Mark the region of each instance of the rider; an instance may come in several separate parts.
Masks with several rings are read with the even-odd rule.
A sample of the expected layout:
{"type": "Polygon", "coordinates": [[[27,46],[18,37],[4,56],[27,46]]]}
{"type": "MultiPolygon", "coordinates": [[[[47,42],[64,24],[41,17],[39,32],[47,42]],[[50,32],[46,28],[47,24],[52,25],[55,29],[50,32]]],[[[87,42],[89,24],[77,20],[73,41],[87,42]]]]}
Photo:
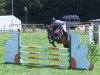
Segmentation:
{"type": "Polygon", "coordinates": [[[56,23],[56,25],[64,27],[63,28],[63,32],[66,37],[67,38],[68,38],[67,33],[66,26],[66,22],[65,21],[57,20],[54,18],[50,19],[52,20],[52,22],[56,23]]]}

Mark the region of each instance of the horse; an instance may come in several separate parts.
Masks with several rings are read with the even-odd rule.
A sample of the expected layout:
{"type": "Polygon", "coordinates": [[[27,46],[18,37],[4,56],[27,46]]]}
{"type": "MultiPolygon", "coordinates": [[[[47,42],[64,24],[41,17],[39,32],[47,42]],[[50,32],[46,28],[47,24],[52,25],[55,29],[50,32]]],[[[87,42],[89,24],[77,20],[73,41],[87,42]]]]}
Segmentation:
{"type": "Polygon", "coordinates": [[[62,26],[58,26],[57,23],[53,23],[55,22],[52,23],[48,25],[47,26],[47,33],[49,42],[55,47],[56,47],[55,42],[58,42],[56,43],[61,44],[62,43],[64,47],[64,48],[68,48],[69,47],[68,34],[69,33],[65,33],[62,26]],[[64,35],[65,34],[67,35],[64,35]]]}

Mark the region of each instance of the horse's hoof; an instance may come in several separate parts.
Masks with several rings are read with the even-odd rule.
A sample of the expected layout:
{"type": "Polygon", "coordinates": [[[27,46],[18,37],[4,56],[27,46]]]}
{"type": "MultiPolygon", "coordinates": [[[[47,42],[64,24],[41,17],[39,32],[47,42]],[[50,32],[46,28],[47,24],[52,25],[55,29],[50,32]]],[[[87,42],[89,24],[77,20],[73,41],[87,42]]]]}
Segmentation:
{"type": "Polygon", "coordinates": [[[57,47],[55,45],[52,46],[57,47]]]}

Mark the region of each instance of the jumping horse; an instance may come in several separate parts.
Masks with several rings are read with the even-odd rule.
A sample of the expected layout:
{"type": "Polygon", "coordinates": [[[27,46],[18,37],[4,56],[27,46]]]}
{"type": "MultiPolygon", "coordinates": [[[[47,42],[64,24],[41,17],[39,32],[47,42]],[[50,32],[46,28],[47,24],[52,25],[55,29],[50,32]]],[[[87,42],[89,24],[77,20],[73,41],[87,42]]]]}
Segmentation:
{"type": "Polygon", "coordinates": [[[55,22],[52,23],[48,25],[47,26],[47,33],[49,42],[55,47],[56,47],[55,42],[58,42],[56,43],[61,44],[62,43],[64,47],[64,48],[68,48],[69,47],[68,34],[69,33],[65,33],[62,26],[58,25],[56,24],[58,23],[53,23],[55,22]]]}

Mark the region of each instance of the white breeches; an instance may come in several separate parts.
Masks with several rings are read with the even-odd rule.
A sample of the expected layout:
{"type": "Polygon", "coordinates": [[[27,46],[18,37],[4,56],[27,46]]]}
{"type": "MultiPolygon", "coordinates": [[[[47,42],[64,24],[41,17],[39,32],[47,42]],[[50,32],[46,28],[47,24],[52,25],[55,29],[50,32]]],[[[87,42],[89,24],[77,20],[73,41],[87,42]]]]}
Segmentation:
{"type": "Polygon", "coordinates": [[[67,32],[66,28],[66,24],[63,24],[62,26],[65,32],[67,32]]]}
{"type": "Polygon", "coordinates": [[[55,23],[57,23],[57,24],[62,26],[65,32],[67,32],[66,27],[66,26],[65,22],[60,20],[56,20],[55,23]]]}

